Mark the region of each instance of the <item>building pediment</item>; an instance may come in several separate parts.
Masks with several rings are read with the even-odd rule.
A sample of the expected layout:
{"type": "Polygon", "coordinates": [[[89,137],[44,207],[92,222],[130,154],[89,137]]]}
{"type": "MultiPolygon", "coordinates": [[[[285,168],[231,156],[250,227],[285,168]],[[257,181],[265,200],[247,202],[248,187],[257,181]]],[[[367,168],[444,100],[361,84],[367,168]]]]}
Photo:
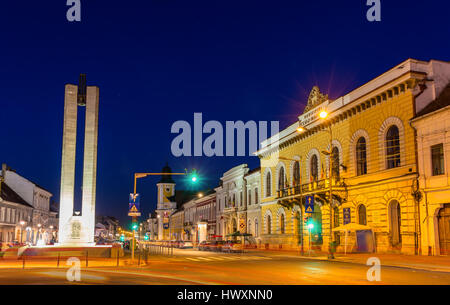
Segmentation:
{"type": "Polygon", "coordinates": [[[318,86],[314,86],[311,91],[309,96],[307,105],[305,108],[303,113],[305,113],[323,103],[328,100],[328,95],[324,94],[321,93],[319,88],[318,86]]]}

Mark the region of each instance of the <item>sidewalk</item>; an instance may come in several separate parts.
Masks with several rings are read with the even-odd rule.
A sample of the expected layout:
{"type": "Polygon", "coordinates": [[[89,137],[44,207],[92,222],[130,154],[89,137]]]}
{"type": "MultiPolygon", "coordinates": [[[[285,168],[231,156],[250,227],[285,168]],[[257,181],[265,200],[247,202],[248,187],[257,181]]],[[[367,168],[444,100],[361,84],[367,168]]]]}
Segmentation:
{"type": "MultiPolygon", "coordinates": [[[[396,267],[439,272],[450,272],[450,256],[434,256],[391,254],[367,253],[352,253],[345,255],[342,253],[337,253],[332,261],[360,264],[366,265],[369,258],[374,257],[379,258],[382,266],[396,267]]],[[[303,257],[300,255],[299,251],[275,251],[263,250],[262,253],[269,253],[273,255],[294,257],[306,259],[328,261],[328,254],[324,252],[312,252],[310,257],[306,251],[303,257]]]]}

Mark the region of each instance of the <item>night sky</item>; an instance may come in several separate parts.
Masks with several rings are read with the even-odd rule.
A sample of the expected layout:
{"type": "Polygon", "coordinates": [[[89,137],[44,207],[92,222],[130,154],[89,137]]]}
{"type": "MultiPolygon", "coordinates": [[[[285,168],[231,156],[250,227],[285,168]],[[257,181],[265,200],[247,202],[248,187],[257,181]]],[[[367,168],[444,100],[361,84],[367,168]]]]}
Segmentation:
{"type": "MultiPolygon", "coordinates": [[[[87,73],[88,85],[100,86],[100,102],[97,191],[97,214],[116,216],[123,221],[129,221],[126,215],[128,195],[132,190],[134,172],[160,171],[167,161],[175,172],[195,167],[203,178],[199,188],[216,187],[222,173],[236,165],[246,162],[252,168],[259,166],[257,157],[176,158],[171,155],[170,144],[175,135],[170,133],[171,124],[178,120],[193,121],[193,112],[202,112],[204,120],[280,121],[281,128],[291,124],[302,111],[312,86],[317,85],[332,98],[336,98],[363,84],[408,58],[450,60],[450,28],[448,18],[450,4],[446,1],[430,1],[382,0],[382,22],[369,23],[366,18],[366,0],[350,1],[336,1],[190,0],[129,1],[82,0],[81,22],[68,22],[66,18],[66,0],[56,1],[3,1],[0,8],[0,121],[0,161],[9,165],[19,173],[51,191],[58,203],[62,142],[64,87],[66,83],[77,83],[79,74],[87,73]]],[[[138,190],[142,195],[142,208],[145,215],[156,207],[156,178],[140,179],[138,190]]],[[[181,179],[176,178],[178,189],[188,188],[181,179]]],[[[82,163],[77,161],[80,177],[82,163]]]]}

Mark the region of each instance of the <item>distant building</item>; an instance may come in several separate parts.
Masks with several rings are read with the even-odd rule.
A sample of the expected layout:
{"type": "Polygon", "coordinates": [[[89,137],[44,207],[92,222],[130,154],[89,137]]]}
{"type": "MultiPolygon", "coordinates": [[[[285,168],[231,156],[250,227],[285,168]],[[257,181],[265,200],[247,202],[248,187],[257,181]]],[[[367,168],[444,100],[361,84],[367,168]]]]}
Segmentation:
{"type": "Polygon", "coordinates": [[[52,193],[35,183],[20,175],[5,164],[3,164],[1,174],[6,185],[28,204],[28,205],[32,207],[32,214],[28,220],[28,218],[23,220],[27,233],[27,241],[28,241],[36,245],[40,239],[43,244],[50,242],[55,237],[57,229],[57,217],[58,213],[50,208],[50,200],[52,196],[52,193]]]}
{"type": "Polygon", "coordinates": [[[260,169],[259,167],[248,172],[244,177],[246,184],[246,194],[247,200],[246,209],[247,227],[246,233],[250,234],[254,237],[257,244],[261,243],[260,242],[261,215],[260,198],[260,184],[261,180],[260,169]]]}
{"type": "Polygon", "coordinates": [[[118,234],[119,222],[119,220],[112,216],[103,216],[99,215],[94,218],[96,218],[95,237],[100,238],[108,239],[109,240],[113,240],[117,238],[116,234],[118,234]]]}
{"type": "Polygon", "coordinates": [[[450,170],[450,83],[437,98],[416,115],[411,124],[416,129],[417,135],[417,141],[419,177],[419,187],[414,190],[417,197],[421,202],[420,207],[421,242],[422,254],[427,255],[450,255],[450,180],[449,176],[450,170]]]}
{"type": "Polygon", "coordinates": [[[0,242],[2,243],[1,247],[7,246],[4,244],[15,241],[24,242],[32,240],[34,236],[30,236],[30,230],[27,229],[26,223],[30,223],[33,215],[33,207],[29,204],[15,192],[0,178],[0,242]]]}

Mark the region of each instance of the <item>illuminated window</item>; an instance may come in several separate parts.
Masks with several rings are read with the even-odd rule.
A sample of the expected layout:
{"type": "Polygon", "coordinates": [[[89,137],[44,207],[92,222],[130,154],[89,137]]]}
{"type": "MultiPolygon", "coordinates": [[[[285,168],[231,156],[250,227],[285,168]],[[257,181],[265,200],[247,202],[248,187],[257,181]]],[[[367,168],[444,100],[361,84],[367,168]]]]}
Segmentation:
{"type": "Polygon", "coordinates": [[[395,168],[400,166],[400,147],[399,130],[397,126],[393,125],[388,130],[386,136],[386,153],[387,169],[395,168]]]}
{"type": "Polygon", "coordinates": [[[270,172],[266,174],[266,197],[272,196],[271,195],[271,177],[270,172]]]}
{"type": "Polygon", "coordinates": [[[271,234],[271,216],[269,215],[268,214],[266,219],[267,221],[267,234],[271,234]]]}
{"type": "Polygon", "coordinates": [[[310,177],[312,181],[317,181],[318,179],[318,159],[316,154],[312,155],[310,162],[310,177]]]}
{"type": "Polygon", "coordinates": [[[283,234],[285,233],[285,218],[284,214],[281,214],[280,217],[280,233],[283,234]]]}
{"type": "Polygon", "coordinates": [[[281,167],[279,171],[278,184],[278,188],[279,190],[283,190],[285,187],[285,174],[284,167],[281,167]]]}
{"type": "Polygon", "coordinates": [[[442,175],[445,173],[444,166],[444,155],[443,144],[441,143],[442,144],[435,145],[431,147],[432,165],[432,174],[433,176],[442,175]]]}
{"type": "Polygon", "coordinates": [[[367,225],[367,217],[366,208],[364,204],[361,204],[358,208],[358,223],[362,225],[367,225]]]}
{"type": "Polygon", "coordinates": [[[337,147],[333,147],[332,152],[332,176],[337,179],[339,179],[340,175],[340,163],[339,154],[339,150],[337,147]]]}
{"type": "Polygon", "coordinates": [[[297,160],[294,164],[293,169],[293,185],[296,186],[300,184],[300,165],[298,161],[297,160]]]}
{"type": "Polygon", "coordinates": [[[357,175],[362,175],[367,174],[367,165],[366,140],[364,137],[360,137],[357,142],[356,147],[356,155],[357,175]]]}
{"type": "Polygon", "coordinates": [[[334,227],[338,227],[339,225],[339,209],[338,207],[334,207],[333,211],[334,217],[333,221],[334,223],[334,227]]]}

